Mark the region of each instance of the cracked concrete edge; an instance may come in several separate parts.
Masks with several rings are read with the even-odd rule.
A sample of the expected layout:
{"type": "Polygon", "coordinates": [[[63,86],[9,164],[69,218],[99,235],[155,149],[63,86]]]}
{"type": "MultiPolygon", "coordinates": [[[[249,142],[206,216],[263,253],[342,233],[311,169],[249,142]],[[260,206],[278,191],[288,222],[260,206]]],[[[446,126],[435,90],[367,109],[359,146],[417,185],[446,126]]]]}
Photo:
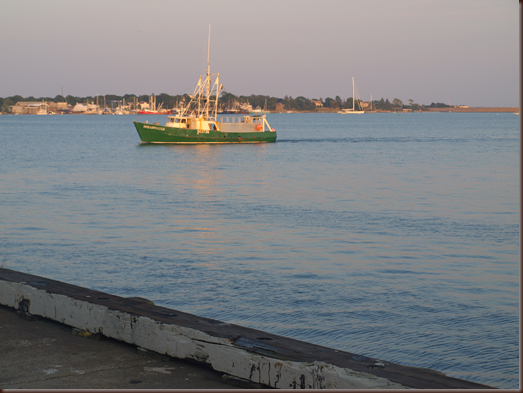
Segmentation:
{"type": "Polygon", "coordinates": [[[347,389],[404,389],[408,387],[374,375],[319,362],[305,362],[287,361],[249,352],[236,346],[228,339],[212,336],[199,330],[173,324],[169,324],[146,317],[135,315],[96,304],[43,290],[24,283],[0,280],[0,304],[18,309],[23,301],[29,301],[26,312],[60,322],[64,324],[96,334],[100,334],[159,353],[182,359],[190,359],[209,364],[214,370],[247,380],[276,388],[347,389]]]}

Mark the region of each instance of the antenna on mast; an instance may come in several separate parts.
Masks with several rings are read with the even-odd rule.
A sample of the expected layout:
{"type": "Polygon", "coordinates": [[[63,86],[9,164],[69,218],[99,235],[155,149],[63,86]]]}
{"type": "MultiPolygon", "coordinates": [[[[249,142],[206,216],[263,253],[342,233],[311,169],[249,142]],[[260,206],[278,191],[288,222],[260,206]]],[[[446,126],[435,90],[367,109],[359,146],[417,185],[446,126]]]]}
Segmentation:
{"type": "Polygon", "coordinates": [[[207,62],[207,72],[209,75],[210,71],[210,67],[209,63],[210,55],[210,38],[211,28],[211,24],[209,24],[208,44],[207,62]]]}

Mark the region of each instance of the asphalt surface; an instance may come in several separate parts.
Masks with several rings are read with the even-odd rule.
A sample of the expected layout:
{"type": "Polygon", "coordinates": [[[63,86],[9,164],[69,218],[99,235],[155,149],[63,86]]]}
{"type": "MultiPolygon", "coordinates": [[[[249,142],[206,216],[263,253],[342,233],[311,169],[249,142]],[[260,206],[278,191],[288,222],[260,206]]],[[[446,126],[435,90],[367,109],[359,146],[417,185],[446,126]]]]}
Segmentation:
{"type": "Polygon", "coordinates": [[[42,317],[29,321],[18,316],[15,309],[0,305],[0,389],[228,389],[242,389],[265,388],[267,387],[243,384],[205,366],[141,350],[135,346],[109,338],[96,339],[81,336],[71,327],[42,317]]]}

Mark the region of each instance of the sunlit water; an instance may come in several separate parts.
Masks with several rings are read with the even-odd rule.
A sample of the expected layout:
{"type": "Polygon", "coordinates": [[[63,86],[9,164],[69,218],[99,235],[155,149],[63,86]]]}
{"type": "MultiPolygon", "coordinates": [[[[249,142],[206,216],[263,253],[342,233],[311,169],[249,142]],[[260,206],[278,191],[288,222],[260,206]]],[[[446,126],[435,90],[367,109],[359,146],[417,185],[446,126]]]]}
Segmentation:
{"type": "MultiPolygon", "coordinates": [[[[433,368],[452,376],[503,388],[519,387],[519,117],[511,114],[445,114],[383,114],[349,115],[327,114],[272,114],[267,118],[278,133],[277,143],[252,145],[141,145],[130,116],[0,116],[1,155],[0,160],[0,253],[5,267],[119,295],[145,297],[163,306],[404,365],[433,368]]],[[[143,120],[165,122],[165,116],[142,116],[143,120]]]]}

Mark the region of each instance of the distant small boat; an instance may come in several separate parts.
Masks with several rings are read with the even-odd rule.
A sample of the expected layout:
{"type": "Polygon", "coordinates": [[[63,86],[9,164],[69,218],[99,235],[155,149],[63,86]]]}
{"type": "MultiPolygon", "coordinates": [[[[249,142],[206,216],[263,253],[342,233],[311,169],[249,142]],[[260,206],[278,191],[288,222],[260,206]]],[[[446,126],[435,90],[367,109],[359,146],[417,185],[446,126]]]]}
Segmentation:
{"type": "Polygon", "coordinates": [[[267,100],[265,100],[265,106],[263,110],[262,110],[260,106],[258,106],[254,109],[250,111],[250,115],[254,116],[258,116],[263,115],[270,114],[270,111],[266,110],[267,102],[267,100]]]}
{"type": "Polygon", "coordinates": [[[149,98],[149,105],[148,107],[149,109],[137,111],[141,115],[165,115],[173,113],[169,110],[163,109],[161,109],[163,103],[158,106],[158,109],[156,106],[156,98],[153,93],[149,98]]]}
{"type": "Polygon", "coordinates": [[[364,113],[377,113],[377,111],[373,102],[372,95],[371,93],[370,106],[369,110],[364,113]]]}
{"type": "Polygon", "coordinates": [[[42,104],[39,107],[39,109],[37,113],[35,114],[40,115],[48,115],[48,111],[46,109],[46,105],[44,101],[45,100],[42,100],[42,104]]]}
{"type": "Polygon", "coordinates": [[[519,115],[519,112],[513,112],[514,115],[519,115]]]}
{"type": "Polygon", "coordinates": [[[355,88],[354,77],[352,77],[353,91],[352,99],[353,103],[353,108],[351,109],[343,109],[338,112],[340,114],[363,114],[366,113],[362,110],[356,111],[355,108],[355,103],[356,99],[355,94],[355,88]]]}
{"type": "Polygon", "coordinates": [[[171,111],[154,111],[145,110],[137,112],[141,115],[164,115],[171,114],[171,111]]]}
{"type": "MultiPolygon", "coordinates": [[[[227,108],[229,109],[225,109],[220,112],[217,113],[219,114],[236,114],[240,112],[236,109],[227,108]]],[[[178,112],[181,113],[181,111],[178,112]]]]}
{"type": "Polygon", "coordinates": [[[270,113],[269,111],[265,111],[260,108],[259,106],[254,109],[250,111],[250,115],[256,116],[268,114],[270,113]]]}

